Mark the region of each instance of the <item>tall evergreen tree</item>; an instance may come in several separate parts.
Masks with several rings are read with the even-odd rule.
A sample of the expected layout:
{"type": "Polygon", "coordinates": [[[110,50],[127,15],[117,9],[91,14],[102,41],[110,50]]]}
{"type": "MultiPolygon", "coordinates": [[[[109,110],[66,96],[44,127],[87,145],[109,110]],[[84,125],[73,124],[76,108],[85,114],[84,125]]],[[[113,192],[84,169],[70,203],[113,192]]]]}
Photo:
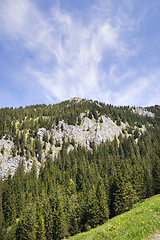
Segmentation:
{"type": "Polygon", "coordinates": [[[153,180],[153,184],[154,194],[159,194],[160,192],[160,158],[159,160],[158,156],[154,155],[154,160],[152,172],[153,180]]]}
{"type": "Polygon", "coordinates": [[[1,232],[3,225],[4,217],[3,216],[3,212],[2,199],[2,195],[3,189],[2,191],[2,186],[3,182],[2,184],[2,179],[0,179],[0,232],[1,232]]]}
{"type": "Polygon", "coordinates": [[[30,201],[24,210],[19,220],[18,225],[16,231],[16,239],[19,240],[36,240],[37,221],[36,218],[36,205],[31,202],[30,201]]]}

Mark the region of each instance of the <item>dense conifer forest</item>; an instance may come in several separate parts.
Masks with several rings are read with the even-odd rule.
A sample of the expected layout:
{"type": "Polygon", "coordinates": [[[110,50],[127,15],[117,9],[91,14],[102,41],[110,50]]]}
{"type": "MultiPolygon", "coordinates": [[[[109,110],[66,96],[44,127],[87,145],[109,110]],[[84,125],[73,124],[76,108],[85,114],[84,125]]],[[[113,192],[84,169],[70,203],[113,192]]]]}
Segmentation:
{"type": "MultiPolygon", "coordinates": [[[[4,240],[7,239],[31,239],[56,240],[66,238],[80,232],[88,230],[102,224],[112,217],[131,209],[135,203],[160,192],[160,106],[145,108],[149,111],[155,114],[155,117],[141,116],[132,112],[130,106],[122,107],[117,107],[94,101],[85,101],[87,100],[76,101],[72,100],[63,102],[59,104],[47,105],[38,105],[16,108],[18,109],[8,108],[0,109],[0,138],[11,139],[14,143],[14,147],[12,151],[13,158],[18,155],[27,159],[37,157],[38,161],[41,162],[41,152],[45,147],[37,136],[37,132],[39,128],[44,127],[49,130],[57,126],[58,122],[61,120],[70,125],[76,125],[81,123],[80,114],[84,113],[90,118],[98,119],[101,115],[105,115],[109,117],[119,126],[123,123],[128,123],[127,128],[123,130],[123,134],[111,141],[102,142],[100,145],[91,144],[91,149],[87,149],[79,144],[77,144],[71,139],[65,139],[61,145],[61,149],[53,161],[49,150],[46,159],[38,172],[35,162],[29,172],[25,172],[23,160],[20,163],[14,175],[0,180],[0,239],[4,240]],[[67,153],[67,148],[70,143],[75,148],[71,151],[67,153]],[[143,124],[146,130],[142,132],[140,130],[143,124]]],[[[52,145],[54,141],[54,136],[49,137],[45,135],[43,141],[52,145]]],[[[1,149],[2,154],[6,149],[1,149]]]]}

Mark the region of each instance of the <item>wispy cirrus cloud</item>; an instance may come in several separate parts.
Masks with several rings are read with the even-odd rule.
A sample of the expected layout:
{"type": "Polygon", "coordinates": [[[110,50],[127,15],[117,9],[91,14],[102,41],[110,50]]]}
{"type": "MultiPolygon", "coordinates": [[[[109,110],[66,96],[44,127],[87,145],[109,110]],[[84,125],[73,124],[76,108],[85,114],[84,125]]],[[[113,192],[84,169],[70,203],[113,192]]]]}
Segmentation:
{"type": "Polygon", "coordinates": [[[127,63],[129,59],[137,55],[140,46],[137,40],[134,36],[135,31],[134,27],[138,27],[140,20],[129,16],[133,9],[132,1],[123,1],[123,7],[117,2],[116,8],[111,1],[99,1],[97,5],[92,5],[90,9],[88,22],[84,22],[80,15],[73,12],[69,12],[62,9],[60,5],[55,5],[46,12],[42,12],[34,2],[30,0],[14,0],[2,0],[0,3],[0,37],[5,46],[5,40],[15,45],[15,51],[24,52],[23,60],[21,64],[21,79],[27,79],[26,86],[37,86],[30,90],[35,92],[36,88],[40,88],[42,93],[48,101],[59,101],[76,96],[95,99],[116,104],[133,104],[137,96],[140,96],[144,90],[149,87],[150,82],[144,76],[137,78],[138,73],[137,69],[130,67],[127,63]],[[132,91],[129,96],[128,91],[132,91]],[[125,93],[125,97],[122,97],[123,93],[125,93]]]}
{"type": "MultiPolygon", "coordinates": [[[[150,106],[157,104],[159,104],[160,96],[160,81],[159,83],[160,75],[160,70],[153,69],[149,72],[151,73],[145,72],[142,75],[138,73],[134,70],[135,71],[128,71],[126,75],[122,75],[123,80],[122,81],[125,84],[120,84],[120,89],[115,90],[112,95],[113,99],[113,104],[118,105],[122,105],[139,106],[143,107],[150,106]],[[130,79],[130,81],[127,80],[130,79]]],[[[114,76],[114,79],[118,79],[118,81],[121,81],[117,76],[114,76]]]]}

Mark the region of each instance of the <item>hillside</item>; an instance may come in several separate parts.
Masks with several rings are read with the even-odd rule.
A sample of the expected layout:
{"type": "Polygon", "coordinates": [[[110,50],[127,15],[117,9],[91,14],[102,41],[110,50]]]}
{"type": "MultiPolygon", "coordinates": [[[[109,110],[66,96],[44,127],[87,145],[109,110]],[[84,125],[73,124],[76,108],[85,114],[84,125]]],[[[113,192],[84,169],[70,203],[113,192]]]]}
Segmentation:
{"type": "Polygon", "coordinates": [[[96,239],[104,240],[108,239],[121,240],[142,240],[151,239],[156,240],[160,239],[160,234],[158,234],[158,232],[160,233],[160,195],[156,195],[156,196],[150,198],[146,200],[142,203],[139,203],[134,206],[132,210],[108,220],[106,223],[101,226],[91,230],[89,232],[83,233],[76,235],[73,237],[69,238],[69,240],[98,240],[96,239]]]}
{"type": "Polygon", "coordinates": [[[3,179],[0,179],[0,239],[62,239],[101,225],[109,219],[131,209],[134,204],[154,195],[160,193],[160,107],[156,106],[145,108],[124,106],[118,107],[94,101],[76,98],[58,104],[48,105],[36,105],[14,109],[10,108],[0,109],[0,175],[3,179]]]}
{"type": "Polygon", "coordinates": [[[46,106],[47,105],[38,105],[15,109],[9,108],[0,109],[0,176],[5,177],[9,174],[13,175],[21,159],[25,160],[24,161],[26,171],[30,170],[34,159],[36,161],[38,169],[40,169],[41,163],[44,163],[49,153],[53,160],[60,150],[64,141],[68,142],[68,151],[73,150],[74,146],[74,143],[82,145],[90,149],[92,144],[99,145],[107,140],[112,141],[115,137],[122,136],[122,137],[132,135],[136,138],[150,126],[155,120],[155,113],[157,117],[159,113],[159,108],[156,108],[156,112],[154,113],[155,109],[151,111],[143,108],[115,107],[111,105],[106,105],[95,101],[76,98],[58,104],[46,106]]]}

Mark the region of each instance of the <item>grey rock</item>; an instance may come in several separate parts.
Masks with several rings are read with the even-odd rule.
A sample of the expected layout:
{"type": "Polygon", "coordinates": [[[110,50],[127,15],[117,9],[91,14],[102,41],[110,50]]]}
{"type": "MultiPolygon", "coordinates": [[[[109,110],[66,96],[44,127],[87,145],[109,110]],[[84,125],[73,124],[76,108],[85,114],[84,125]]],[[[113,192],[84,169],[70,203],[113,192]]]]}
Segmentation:
{"type": "MultiPolygon", "coordinates": [[[[24,163],[25,171],[29,171],[31,168],[33,161],[34,160],[26,160],[26,158],[21,158],[20,156],[12,157],[12,148],[14,147],[14,143],[13,142],[9,140],[5,140],[5,138],[4,138],[0,140],[0,150],[3,146],[5,148],[3,156],[0,152],[0,177],[2,177],[2,179],[6,177],[10,174],[12,176],[13,176],[19,164],[22,159],[24,160],[24,163]]],[[[37,161],[36,160],[37,164],[37,168],[40,169],[40,165],[42,165],[37,161]]]]}
{"type": "Polygon", "coordinates": [[[72,101],[77,102],[81,102],[83,99],[84,98],[74,97],[69,100],[71,102],[72,101]]]}
{"type": "MultiPolygon", "coordinates": [[[[115,136],[119,136],[122,132],[120,128],[109,118],[103,115],[98,120],[92,119],[87,118],[85,113],[81,113],[80,117],[81,117],[82,121],[80,125],[75,126],[64,123],[64,121],[60,121],[57,127],[52,129],[51,131],[47,131],[44,127],[39,129],[37,134],[43,145],[44,143],[43,138],[46,131],[49,137],[52,133],[53,135],[54,143],[59,140],[61,144],[64,138],[70,139],[74,139],[76,144],[80,144],[84,146],[90,150],[90,143],[94,141],[96,145],[100,144],[103,140],[104,143],[107,139],[108,140],[112,141],[115,136]],[[100,121],[101,118],[102,124],[100,121]]],[[[27,173],[31,168],[33,163],[32,159],[27,160],[25,157],[21,158],[20,156],[12,157],[12,149],[14,145],[12,141],[1,139],[0,142],[0,150],[4,146],[5,150],[3,156],[0,152],[0,175],[3,179],[10,174],[13,176],[21,160],[24,159],[24,166],[27,173]]],[[[48,142],[46,145],[46,149],[42,151],[42,163],[45,162],[48,152],[51,148],[52,152],[51,156],[53,160],[60,150],[62,148],[53,146],[48,142]]],[[[68,153],[75,148],[70,144],[67,149],[68,153]]],[[[35,159],[39,171],[41,164],[35,159]]]]}
{"type": "MultiPolygon", "coordinates": [[[[0,177],[2,177],[2,179],[3,179],[9,175],[9,173],[12,177],[13,176],[21,160],[24,160],[24,164],[25,172],[30,171],[31,168],[33,163],[33,160],[29,159],[27,160],[24,158],[19,157],[21,156],[13,157],[9,156],[11,157],[0,157],[0,177]]],[[[37,161],[36,162],[38,172],[40,169],[41,164],[37,161]]]]}
{"type": "Polygon", "coordinates": [[[45,132],[46,134],[46,129],[44,128],[39,128],[37,134],[41,141],[43,139],[45,132]]]}
{"type": "Polygon", "coordinates": [[[154,118],[155,116],[155,114],[146,110],[145,108],[141,108],[138,107],[134,108],[136,109],[132,108],[132,112],[135,113],[140,114],[138,115],[146,116],[154,118]]]}
{"type": "Polygon", "coordinates": [[[98,121],[94,119],[90,120],[87,116],[82,119],[82,124],[79,126],[78,124],[77,126],[69,125],[61,121],[59,123],[57,129],[53,129],[53,136],[56,141],[62,141],[63,138],[67,138],[74,139],[76,143],[78,143],[86,146],[86,147],[90,145],[90,142],[94,141],[96,145],[100,144],[103,141],[109,140],[111,141],[113,140],[115,136],[119,136],[122,132],[120,128],[109,118],[103,115],[101,117],[103,121],[104,122],[100,123],[100,117],[98,121]],[[61,131],[61,126],[63,123],[63,131],[61,131]]]}
{"type": "Polygon", "coordinates": [[[14,145],[14,143],[13,142],[9,140],[5,140],[4,136],[3,139],[0,139],[0,149],[3,147],[8,151],[10,152],[14,145]]]}
{"type": "Polygon", "coordinates": [[[68,153],[74,150],[74,149],[73,145],[70,144],[67,148],[67,153],[68,153]]]}

